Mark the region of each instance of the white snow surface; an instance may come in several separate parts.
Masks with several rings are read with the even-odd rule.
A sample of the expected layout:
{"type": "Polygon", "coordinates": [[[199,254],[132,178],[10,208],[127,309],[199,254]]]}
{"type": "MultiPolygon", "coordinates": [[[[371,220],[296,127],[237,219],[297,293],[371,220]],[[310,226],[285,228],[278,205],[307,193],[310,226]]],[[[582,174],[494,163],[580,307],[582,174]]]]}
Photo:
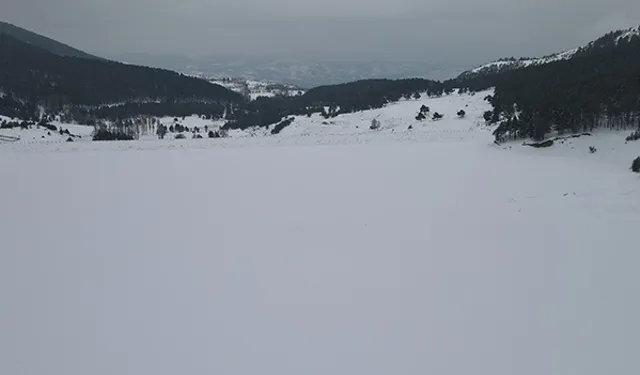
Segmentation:
{"type": "Polygon", "coordinates": [[[4,199],[0,213],[0,373],[25,375],[190,374],[252,375],[257,374],[439,374],[443,375],[634,374],[639,372],[636,338],[640,335],[637,265],[640,261],[636,232],[640,216],[640,177],[627,170],[633,157],[640,155],[640,142],[624,143],[625,132],[604,132],[559,143],[548,149],[527,148],[516,142],[494,146],[490,130],[476,124],[486,105],[482,94],[403,102],[378,110],[337,117],[334,125],[321,125],[322,118],[297,119],[277,137],[244,132],[226,139],[0,144],[0,195],[4,199]],[[437,122],[412,120],[423,102],[447,117],[437,122]],[[383,130],[368,130],[372,117],[382,121],[383,130]],[[467,108],[467,119],[453,118],[458,108],[467,108]],[[591,144],[599,149],[594,155],[587,151],[591,144]]]}
{"type": "MultiPolygon", "coordinates": [[[[20,147],[24,147],[24,145],[43,144],[55,144],[65,142],[70,136],[66,134],[61,134],[57,131],[51,131],[41,126],[33,125],[28,129],[15,128],[9,129],[0,129],[0,151],[7,146],[6,143],[8,139],[17,140],[11,143],[20,147]]],[[[54,121],[49,124],[56,126],[59,129],[67,130],[76,137],[71,137],[77,142],[90,141],[95,127],[89,126],[65,123],[54,121]]],[[[4,116],[0,116],[0,123],[4,120],[11,121],[20,121],[4,116]]]]}

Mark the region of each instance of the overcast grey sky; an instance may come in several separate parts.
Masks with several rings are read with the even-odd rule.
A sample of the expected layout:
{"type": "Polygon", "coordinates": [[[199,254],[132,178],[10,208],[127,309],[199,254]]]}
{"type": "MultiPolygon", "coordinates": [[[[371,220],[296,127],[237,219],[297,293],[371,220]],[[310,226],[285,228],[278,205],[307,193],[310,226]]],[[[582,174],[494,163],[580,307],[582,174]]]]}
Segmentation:
{"type": "Polygon", "coordinates": [[[27,0],[1,0],[0,14],[6,21],[46,35],[86,51],[104,56],[131,52],[190,55],[194,57],[232,55],[285,55],[289,57],[320,59],[422,60],[440,62],[462,61],[479,62],[497,57],[546,54],[585,43],[612,29],[631,27],[640,24],[640,1],[631,0],[321,0],[27,0]]]}

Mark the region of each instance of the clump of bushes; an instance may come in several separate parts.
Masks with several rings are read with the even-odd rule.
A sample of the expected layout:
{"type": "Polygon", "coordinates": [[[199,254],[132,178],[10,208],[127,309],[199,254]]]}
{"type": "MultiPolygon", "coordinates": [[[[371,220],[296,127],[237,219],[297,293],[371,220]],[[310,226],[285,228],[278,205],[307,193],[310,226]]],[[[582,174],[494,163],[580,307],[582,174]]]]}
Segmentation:
{"type": "Polygon", "coordinates": [[[33,124],[32,122],[26,121],[20,121],[22,122],[16,121],[9,121],[3,120],[0,124],[0,129],[8,129],[19,128],[26,129],[30,128],[33,124]]]}
{"type": "Polygon", "coordinates": [[[635,141],[639,139],[640,139],[640,130],[637,130],[629,135],[626,139],[627,142],[631,141],[635,141]]]}
{"type": "Polygon", "coordinates": [[[632,163],[631,170],[635,173],[640,173],[640,157],[637,157],[632,163]]]}
{"type": "Polygon", "coordinates": [[[282,121],[275,126],[274,129],[271,130],[271,134],[274,135],[278,134],[285,128],[291,124],[296,119],[293,117],[291,117],[287,119],[283,121],[282,121]]]}
{"type": "Polygon", "coordinates": [[[224,138],[228,137],[228,133],[226,130],[220,129],[216,131],[209,131],[208,133],[208,137],[211,138],[224,138]]]}

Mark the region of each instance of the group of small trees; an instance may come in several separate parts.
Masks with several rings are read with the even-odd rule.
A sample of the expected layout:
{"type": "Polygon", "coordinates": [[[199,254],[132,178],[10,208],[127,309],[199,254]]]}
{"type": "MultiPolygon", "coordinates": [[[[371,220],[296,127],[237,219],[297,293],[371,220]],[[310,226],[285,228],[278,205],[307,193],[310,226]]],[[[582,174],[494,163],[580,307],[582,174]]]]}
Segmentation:
{"type": "Polygon", "coordinates": [[[417,121],[421,121],[425,120],[427,115],[430,112],[430,108],[428,106],[424,105],[422,105],[418,114],[415,118],[417,121]]]}
{"type": "Polygon", "coordinates": [[[635,141],[639,139],[640,139],[640,130],[636,130],[636,131],[630,134],[626,139],[627,142],[631,141],[635,141]]]}
{"type": "Polygon", "coordinates": [[[95,132],[93,137],[93,141],[120,141],[124,140],[125,141],[135,139],[131,135],[115,130],[100,129],[95,132]]]}
{"type": "MultiPolygon", "coordinates": [[[[430,109],[427,105],[422,105],[418,114],[415,118],[418,121],[422,121],[426,119],[427,119],[427,115],[430,113],[430,109]]],[[[437,112],[434,112],[432,116],[432,120],[437,120],[441,119],[445,116],[444,115],[437,112]]],[[[463,118],[467,115],[465,111],[461,109],[461,110],[456,113],[459,118],[463,118]]]]}
{"type": "Polygon", "coordinates": [[[223,129],[219,129],[215,131],[212,130],[208,132],[208,137],[211,138],[224,138],[228,137],[228,133],[227,130],[223,129]]]}
{"type": "Polygon", "coordinates": [[[11,121],[3,120],[0,124],[0,129],[11,129],[16,128],[27,129],[33,126],[34,124],[33,122],[27,121],[11,121]]]}

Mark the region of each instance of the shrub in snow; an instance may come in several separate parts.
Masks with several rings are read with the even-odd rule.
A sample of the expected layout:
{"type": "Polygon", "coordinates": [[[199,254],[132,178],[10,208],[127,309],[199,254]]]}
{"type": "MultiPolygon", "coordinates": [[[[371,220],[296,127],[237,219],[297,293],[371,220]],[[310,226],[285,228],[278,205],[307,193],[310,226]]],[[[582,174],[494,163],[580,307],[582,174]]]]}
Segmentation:
{"type": "Polygon", "coordinates": [[[376,130],[381,128],[381,124],[379,120],[375,119],[373,119],[371,123],[370,128],[372,130],[376,130]]]}
{"type": "Polygon", "coordinates": [[[640,157],[637,157],[632,163],[631,170],[636,173],[640,173],[640,157]]]}
{"type": "Polygon", "coordinates": [[[289,118],[289,119],[282,121],[275,126],[274,129],[271,130],[271,134],[274,135],[278,134],[285,128],[291,124],[295,119],[294,117],[289,118]]]}
{"type": "Polygon", "coordinates": [[[626,139],[627,142],[631,141],[635,141],[639,139],[640,139],[640,130],[637,130],[629,135],[626,139]]]}
{"type": "Polygon", "coordinates": [[[175,138],[176,139],[184,139],[187,137],[184,134],[180,133],[176,135],[175,138]]]}
{"type": "Polygon", "coordinates": [[[412,130],[413,128],[413,126],[411,125],[409,125],[408,130],[412,130]]]}
{"type": "Polygon", "coordinates": [[[428,113],[430,112],[430,108],[428,106],[424,105],[422,105],[420,109],[420,113],[428,113]]]}
{"type": "Polygon", "coordinates": [[[73,142],[73,140],[70,136],[69,138],[67,138],[66,142],[73,142]]]}
{"type": "Polygon", "coordinates": [[[486,111],[485,113],[484,111],[483,117],[486,122],[491,122],[491,121],[493,117],[493,112],[491,111],[486,111]]]}
{"type": "Polygon", "coordinates": [[[196,139],[201,139],[203,138],[200,134],[194,133],[193,137],[191,138],[196,139]]]}
{"type": "Polygon", "coordinates": [[[523,143],[523,145],[530,146],[536,148],[545,148],[550,147],[554,144],[554,140],[547,140],[547,141],[536,143],[526,144],[528,143],[523,143]]]}
{"type": "Polygon", "coordinates": [[[158,125],[156,133],[159,139],[164,139],[165,136],[167,132],[167,130],[166,126],[161,124],[162,125],[158,125]]]}
{"type": "Polygon", "coordinates": [[[215,131],[209,131],[208,133],[208,137],[211,138],[224,138],[228,137],[228,132],[225,130],[221,129],[214,132],[215,131]]]}
{"type": "Polygon", "coordinates": [[[438,120],[444,117],[444,115],[440,114],[437,112],[436,111],[433,115],[432,119],[434,120],[438,120]]]}
{"type": "Polygon", "coordinates": [[[457,112],[457,116],[460,118],[464,118],[466,116],[466,112],[465,111],[461,109],[461,110],[457,112]]]}
{"type": "Polygon", "coordinates": [[[597,150],[594,146],[590,146],[589,148],[589,152],[592,154],[597,152],[597,150]]]}
{"type": "Polygon", "coordinates": [[[413,96],[413,98],[417,100],[421,98],[421,94],[418,92],[416,92],[413,96]]]}

